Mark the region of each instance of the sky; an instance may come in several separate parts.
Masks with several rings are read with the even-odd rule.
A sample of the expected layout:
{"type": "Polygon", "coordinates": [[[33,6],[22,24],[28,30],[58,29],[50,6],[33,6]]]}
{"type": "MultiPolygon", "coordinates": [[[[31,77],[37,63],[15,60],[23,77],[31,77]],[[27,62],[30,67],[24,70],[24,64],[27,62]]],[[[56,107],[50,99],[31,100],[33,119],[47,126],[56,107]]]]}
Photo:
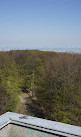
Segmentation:
{"type": "Polygon", "coordinates": [[[45,49],[64,48],[81,48],[81,0],[0,0],[0,50],[22,49],[45,49]]]}

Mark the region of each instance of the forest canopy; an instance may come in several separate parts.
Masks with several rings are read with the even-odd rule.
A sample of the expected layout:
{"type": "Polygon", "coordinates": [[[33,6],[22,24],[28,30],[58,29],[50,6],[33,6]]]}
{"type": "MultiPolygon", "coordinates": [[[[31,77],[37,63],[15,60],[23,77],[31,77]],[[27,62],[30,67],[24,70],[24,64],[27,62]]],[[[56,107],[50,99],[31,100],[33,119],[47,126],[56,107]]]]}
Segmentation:
{"type": "Polygon", "coordinates": [[[81,113],[81,55],[77,54],[63,53],[58,53],[45,51],[33,50],[11,50],[13,51],[1,52],[0,53],[0,114],[1,114],[7,111],[15,111],[18,101],[18,94],[22,92],[27,92],[32,91],[32,96],[35,95],[37,99],[37,101],[42,107],[46,115],[46,118],[49,119],[66,123],[68,123],[81,126],[81,117],[80,119],[81,113]]]}

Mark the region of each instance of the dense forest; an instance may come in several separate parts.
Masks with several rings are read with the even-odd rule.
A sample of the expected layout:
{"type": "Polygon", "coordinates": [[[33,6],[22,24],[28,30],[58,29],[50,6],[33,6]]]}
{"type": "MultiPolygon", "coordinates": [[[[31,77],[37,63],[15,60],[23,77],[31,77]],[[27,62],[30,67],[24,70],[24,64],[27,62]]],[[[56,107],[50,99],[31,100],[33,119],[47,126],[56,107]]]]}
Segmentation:
{"type": "Polygon", "coordinates": [[[16,108],[19,101],[18,94],[20,94],[23,92],[32,92],[32,97],[36,96],[37,100],[45,114],[47,119],[49,119],[57,121],[76,125],[81,126],[81,55],[77,54],[63,53],[58,53],[45,51],[33,50],[11,50],[13,51],[0,52],[0,114],[2,114],[6,112],[7,111],[15,111],[16,108]]]}

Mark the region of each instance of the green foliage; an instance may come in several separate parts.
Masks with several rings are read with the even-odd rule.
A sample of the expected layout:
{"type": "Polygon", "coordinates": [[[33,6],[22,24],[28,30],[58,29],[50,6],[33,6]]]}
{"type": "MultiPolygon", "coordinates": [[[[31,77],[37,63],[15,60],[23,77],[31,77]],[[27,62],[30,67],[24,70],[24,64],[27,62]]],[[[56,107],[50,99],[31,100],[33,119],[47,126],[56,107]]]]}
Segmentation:
{"type": "Polygon", "coordinates": [[[7,52],[0,52],[0,114],[1,114],[7,111],[13,111],[15,110],[19,99],[18,98],[17,92],[18,94],[20,91],[19,84],[18,71],[17,71],[15,62],[13,58],[9,56],[9,53],[7,52]]]}
{"type": "Polygon", "coordinates": [[[80,119],[80,115],[81,111],[78,110],[81,108],[81,57],[77,55],[72,55],[68,54],[71,56],[65,55],[60,55],[56,57],[51,58],[45,62],[45,72],[41,79],[40,80],[39,85],[38,83],[38,88],[36,93],[38,100],[40,103],[44,108],[47,114],[47,117],[50,119],[62,122],[79,125],[81,125],[80,123],[78,124],[78,123],[80,119]],[[77,116],[76,114],[77,111],[77,116]]]}
{"type": "Polygon", "coordinates": [[[65,54],[51,52],[47,52],[36,50],[15,50],[17,51],[1,52],[0,53],[0,105],[0,114],[5,112],[8,111],[14,111],[18,102],[18,93],[22,91],[27,92],[32,91],[36,97],[37,98],[37,102],[41,105],[46,115],[46,118],[49,119],[72,124],[81,126],[81,117],[80,119],[81,113],[81,55],[65,54]]]}

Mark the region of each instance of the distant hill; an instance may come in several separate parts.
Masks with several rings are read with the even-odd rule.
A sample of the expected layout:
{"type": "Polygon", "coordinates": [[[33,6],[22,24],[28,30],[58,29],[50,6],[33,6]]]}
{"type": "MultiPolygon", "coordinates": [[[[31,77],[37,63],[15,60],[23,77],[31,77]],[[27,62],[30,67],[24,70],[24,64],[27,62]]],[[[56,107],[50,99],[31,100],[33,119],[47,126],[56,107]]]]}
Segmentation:
{"type": "Polygon", "coordinates": [[[63,53],[70,53],[77,54],[81,54],[81,48],[52,48],[54,49],[50,48],[52,49],[41,49],[39,50],[46,51],[53,51],[63,53]]]}

